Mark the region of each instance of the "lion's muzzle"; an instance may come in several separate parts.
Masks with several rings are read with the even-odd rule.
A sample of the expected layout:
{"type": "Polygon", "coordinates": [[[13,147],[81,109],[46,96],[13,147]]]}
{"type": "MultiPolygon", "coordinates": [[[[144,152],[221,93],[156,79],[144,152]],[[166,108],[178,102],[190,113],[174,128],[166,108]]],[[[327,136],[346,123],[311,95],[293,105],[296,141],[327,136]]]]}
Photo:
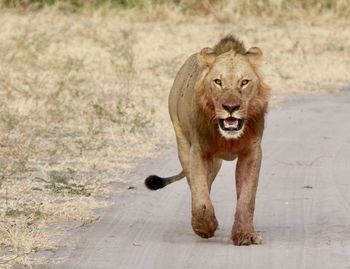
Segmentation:
{"type": "Polygon", "coordinates": [[[222,105],[224,109],[225,110],[229,113],[231,114],[236,111],[239,110],[240,106],[240,104],[231,105],[225,104],[222,105]]]}
{"type": "Polygon", "coordinates": [[[231,116],[230,117],[223,119],[219,119],[219,126],[221,130],[226,132],[239,131],[243,128],[244,123],[244,119],[238,119],[231,116]]]}

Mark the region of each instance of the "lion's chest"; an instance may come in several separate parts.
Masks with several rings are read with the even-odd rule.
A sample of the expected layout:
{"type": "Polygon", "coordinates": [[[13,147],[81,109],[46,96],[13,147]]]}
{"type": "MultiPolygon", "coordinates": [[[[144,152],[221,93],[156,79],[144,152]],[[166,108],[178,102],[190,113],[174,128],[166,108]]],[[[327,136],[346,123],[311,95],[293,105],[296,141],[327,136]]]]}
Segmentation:
{"type": "Polygon", "coordinates": [[[237,141],[223,139],[219,139],[219,140],[213,142],[211,146],[211,150],[212,155],[218,158],[229,161],[235,160],[242,149],[242,148],[241,144],[236,142],[237,141]]]}
{"type": "Polygon", "coordinates": [[[217,158],[222,159],[228,161],[232,161],[236,159],[237,158],[237,154],[234,154],[226,152],[219,152],[216,154],[215,155],[217,158]]]}

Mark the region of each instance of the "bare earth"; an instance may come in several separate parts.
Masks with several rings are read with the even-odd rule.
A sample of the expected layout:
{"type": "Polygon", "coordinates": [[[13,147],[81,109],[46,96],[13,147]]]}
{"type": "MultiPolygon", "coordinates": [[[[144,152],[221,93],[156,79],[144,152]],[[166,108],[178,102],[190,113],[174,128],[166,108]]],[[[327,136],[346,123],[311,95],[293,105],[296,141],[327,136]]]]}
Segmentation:
{"type": "Polygon", "coordinates": [[[155,192],[148,191],[143,185],[143,177],[153,173],[165,176],[176,173],[180,170],[175,148],[168,148],[161,159],[145,161],[138,171],[131,175],[135,187],[123,196],[115,196],[115,205],[107,209],[97,224],[74,231],[67,250],[61,250],[54,256],[67,260],[54,268],[124,268],[294,268],[350,268],[350,191],[349,170],[350,148],[350,122],[348,121],[350,96],[347,89],[343,95],[329,96],[292,97],[280,108],[272,110],[269,114],[263,145],[264,156],[258,193],[255,220],[256,229],[262,233],[264,240],[263,245],[258,246],[240,247],[233,246],[229,240],[235,203],[233,176],[234,164],[226,161],[215,182],[212,194],[212,198],[220,226],[214,237],[207,240],[199,238],[192,232],[190,224],[190,193],[185,180],[155,192]]]}

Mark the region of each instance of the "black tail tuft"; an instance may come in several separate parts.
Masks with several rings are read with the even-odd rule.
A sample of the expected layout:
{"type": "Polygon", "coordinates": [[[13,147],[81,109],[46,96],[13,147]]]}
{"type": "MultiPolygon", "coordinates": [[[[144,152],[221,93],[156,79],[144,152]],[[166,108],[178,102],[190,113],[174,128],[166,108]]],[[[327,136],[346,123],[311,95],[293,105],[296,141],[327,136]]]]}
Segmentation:
{"type": "Polygon", "coordinates": [[[146,178],[144,184],[145,182],[146,187],[151,190],[157,190],[166,186],[165,181],[164,179],[155,175],[150,175],[150,176],[146,178]]]}

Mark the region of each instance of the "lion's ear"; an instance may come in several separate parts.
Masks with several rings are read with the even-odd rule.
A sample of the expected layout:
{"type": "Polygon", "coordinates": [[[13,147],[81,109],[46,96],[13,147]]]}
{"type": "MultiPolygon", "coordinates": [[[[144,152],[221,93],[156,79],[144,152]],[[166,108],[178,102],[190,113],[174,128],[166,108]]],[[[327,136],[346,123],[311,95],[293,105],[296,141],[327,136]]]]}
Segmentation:
{"type": "Polygon", "coordinates": [[[251,63],[257,65],[257,66],[261,65],[261,64],[263,60],[263,54],[260,48],[256,47],[251,47],[246,53],[245,55],[247,56],[251,63]]]}
{"type": "Polygon", "coordinates": [[[215,61],[216,55],[213,50],[214,49],[208,48],[203,48],[199,54],[199,61],[200,65],[204,68],[208,68],[208,67],[212,66],[213,62],[215,61]]]}

